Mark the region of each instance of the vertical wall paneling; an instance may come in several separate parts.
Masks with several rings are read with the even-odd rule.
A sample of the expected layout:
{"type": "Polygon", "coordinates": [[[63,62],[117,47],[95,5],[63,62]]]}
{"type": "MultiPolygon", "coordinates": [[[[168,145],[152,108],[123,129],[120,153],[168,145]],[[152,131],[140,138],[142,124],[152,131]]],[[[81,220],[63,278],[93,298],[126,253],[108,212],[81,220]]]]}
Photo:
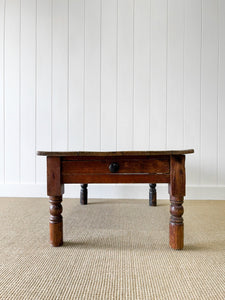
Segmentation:
{"type": "Polygon", "coordinates": [[[81,0],[70,0],[69,3],[69,109],[69,118],[68,122],[69,126],[68,130],[69,138],[69,150],[82,150],[84,142],[84,112],[83,108],[84,92],[84,5],[85,1],[81,0]]]}
{"type": "Polygon", "coordinates": [[[100,136],[100,112],[101,108],[100,89],[100,72],[101,68],[100,63],[100,44],[101,32],[100,28],[101,16],[101,0],[85,0],[85,100],[84,98],[85,104],[85,150],[100,150],[100,143],[101,145],[100,136]]]}
{"type": "Polygon", "coordinates": [[[67,150],[68,142],[67,130],[68,126],[67,122],[68,106],[68,38],[68,1],[55,0],[51,2],[53,6],[52,16],[53,20],[52,27],[53,25],[52,32],[53,36],[52,37],[52,56],[53,54],[52,61],[53,65],[52,68],[53,72],[52,93],[52,147],[53,150],[67,150]]]}
{"type": "MultiPolygon", "coordinates": [[[[46,159],[35,155],[37,150],[80,150],[99,151],[195,148],[195,154],[187,157],[187,198],[218,199],[225,199],[225,15],[225,0],[24,0],[0,0],[0,196],[20,196],[39,195],[40,190],[45,196],[46,172],[46,159]]],[[[94,197],[102,197],[108,188],[110,197],[134,197],[146,194],[143,186],[124,189],[115,185],[108,187],[106,184],[105,190],[93,189],[94,197]]],[[[159,190],[159,197],[166,197],[167,193],[160,194],[163,188],[159,190]]]]}
{"type": "Polygon", "coordinates": [[[219,14],[218,18],[219,22],[219,49],[218,53],[219,55],[218,68],[219,66],[218,73],[218,129],[218,168],[219,166],[218,173],[218,184],[223,185],[225,184],[225,1],[219,0],[219,4],[218,8],[219,14]]]}
{"type": "Polygon", "coordinates": [[[20,26],[21,28],[20,19],[20,0],[13,1],[6,1],[5,20],[5,183],[20,183],[20,26]]]}
{"type": "Polygon", "coordinates": [[[101,150],[116,150],[116,118],[117,96],[117,24],[117,7],[117,0],[102,0],[102,9],[101,32],[101,150]]]}
{"type": "Polygon", "coordinates": [[[20,147],[20,177],[21,183],[33,183],[35,180],[35,113],[36,91],[36,0],[21,0],[21,61],[20,80],[21,84],[20,101],[20,116],[21,124],[20,147]]]}
{"type": "Polygon", "coordinates": [[[5,163],[4,158],[4,125],[5,127],[4,120],[4,105],[5,101],[4,96],[4,45],[5,46],[4,42],[5,28],[5,18],[4,14],[5,10],[5,0],[1,0],[0,3],[0,167],[1,165],[0,172],[0,183],[4,183],[4,173],[5,169],[4,167],[5,163]]]}
{"type": "MultiPolygon", "coordinates": [[[[37,65],[36,63],[37,71],[36,69],[37,74],[36,89],[37,93],[36,106],[36,150],[43,150],[41,149],[51,150],[51,82],[52,76],[51,69],[52,71],[51,60],[51,25],[52,23],[51,0],[38,0],[37,3],[37,46],[36,53],[37,65]]],[[[37,156],[36,159],[36,179],[37,183],[45,182],[46,177],[46,173],[45,169],[46,162],[44,158],[37,156]]]]}
{"type": "Polygon", "coordinates": [[[168,60],[167,83],[167,148],[183,148],[184,141],[183,136],[184,127],[183,116],[184,105],[183,104],[184,100],[183,87],[183,71],[184,37],[185,32],[184,27],[184,1],[176,0],[168,0],[168,60]]]}
{"type": "Polygon", "coordinates": [[[139,150],[145,150],[149,148],[149,102],[150,68],[149,62],[150,46],[150,1],[146,0],[136,0],[134,3],[134,47],[134,70],[133,79],[134,77],[133,86],[134,100],[133,115],[134,113],[133,127],[134,149],[139,150]]]}
{"type": "Polygon", "coordinates": [[[202,37],[202,62],[201,85],[201,183],[213,185],[217,183],[217,169],[218,147],[217,122],[218,106],[218,90],[217,92],[218,84],[218,0],[203,0],[202,23],[203,28],[202,37]]]}
{"type": "Polygon", "coordinates": [[[150,149],[165,149],[166,145],[166,134],[167,130],[166,126],[167,110],[166,112],[167,82],[167,4],[168,0],[151,0],[151,10],[150,25],[151,31],[150,36],[151,40],[150,45],[151,45],[150,54],[150,149]]]}
{"type": "Polygon", "coordinates": [[[184,148],[195,148],[195,154],[191,158],[187,158],[187,181],[196,185],[200,183],[200,149],[199,145],[200,137],[200,126],[201,120],[199,116],[200,108],[201,86],[201,40],[201,0],[189,0],[185,2],[185,25],[184,48],[184,148]],[[194,172],[189,173],[189,170],[194,170],[194,172]]]}
{"type": "Polygon", "coordinates": [[[123,1],[118,1],[118,74],[117,115],[117,150],[127,150],[125,149],[133,150],[133,99],[134,101],[133,78],[134,65],[133,56],[133,36],[134,6],[134,0],[125,0],[123,1]]]}

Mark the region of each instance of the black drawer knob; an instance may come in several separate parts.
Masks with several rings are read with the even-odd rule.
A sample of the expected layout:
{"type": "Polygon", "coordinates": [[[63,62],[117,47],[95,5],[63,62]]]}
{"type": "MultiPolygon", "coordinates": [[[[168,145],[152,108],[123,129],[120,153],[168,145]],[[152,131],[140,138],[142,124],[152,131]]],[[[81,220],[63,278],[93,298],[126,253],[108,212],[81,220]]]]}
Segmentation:
{"type": "Polygon", "coordinates": [[[115,162],[114,162],[110,164],[109,167],[110,172],[113,173],[117,172],[119,169],[119,164],[115,162]]]}

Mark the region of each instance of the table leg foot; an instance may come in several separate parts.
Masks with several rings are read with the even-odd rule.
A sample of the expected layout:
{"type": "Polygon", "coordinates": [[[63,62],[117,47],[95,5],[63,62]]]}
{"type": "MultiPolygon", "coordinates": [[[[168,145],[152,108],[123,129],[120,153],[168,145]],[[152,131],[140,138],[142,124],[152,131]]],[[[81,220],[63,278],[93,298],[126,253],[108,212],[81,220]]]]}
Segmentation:
{"type": "Polygon", "coordinates": [[[156,184],[149,184],[149,205],[152,206],[157,206],[157,195],[156,188],[156,184]]]}
{"type": "Polygon", "coordinates": [[[87,205],[88,203],[88,189],[87,191],[88,184],[81,184],[80,197],[80,204],[83,205],[87,205]]]}
{"type": "Polygon", "coordinates": [[[55,247],[61,246],[63,243],[63,222],[61,212],[62,214],[62,206],[61,204],[62,200],[62,196],[51,196],[49,197],[50,207],[50,218],[49,222],[50,236],[50,244],[55,247]]]}
{"type": "Polygon", "coordinates": [[[182,216],[184,212],[183,206],[182,206],[185,194],[185,156],[183,155],[175,156],[177,155],[172,155],[170,159],[170,182],[169,186],[170,202],[170,226],[169,224],[170,244],[171,248],[180,250],[183,249],[184,243],[184,231],[183,218],[182,216]]]}
{"type": "Polygon", "coordinates": [[[182,196],[180,197],[171,197],[171,199],[170,214],[171,214],[169,227],[170,243],[171,248],[178,250],[179,250],[183,249],[184,243],[184,229],[183,220],[182,216],[184,211],[182,206],[183,202],[183,198],[182,196]]]}

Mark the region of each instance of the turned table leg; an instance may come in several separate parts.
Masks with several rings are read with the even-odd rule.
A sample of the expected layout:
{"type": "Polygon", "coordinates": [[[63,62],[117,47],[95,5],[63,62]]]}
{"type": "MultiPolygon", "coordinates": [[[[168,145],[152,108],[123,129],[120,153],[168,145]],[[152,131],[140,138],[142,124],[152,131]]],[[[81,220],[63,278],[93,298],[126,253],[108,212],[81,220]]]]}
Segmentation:
{"type": "Polygon", "coordinates": [[[61,204],[62,200],[62,196],[51,196],[49,197],[50,207],[50,217],[49,221],[50,237],[50,241],[51,245],[56,246],[61,246],[63,243],[63,222],[61,212],[62,214],[62,206],[61,204]]]}
{"type": "Polygon", "coordinates": [[[61,182],[61,159],[58,157],[47,157],[47,192],[49,197],[50,207],[50,217],[49,221],[50,237],[50,244],[55,247],[63,245],[63,219],[61,214],[63,209],[61,204],[62,200],[62,196],[64,192],[64,186],[61,182]]]}
{"type": "Polygon", "coordinates": [[[87,198],[88,200],[88,189],[87,191],[88,184],[81,184],[80,197],[80,204],[85,205],[87,205],[88,201],[87,198]]]}
{"type": "Polygon", "coordinates": [[[149,190],[149,205],[152,206],[157,206],[157,197],[156,188],[156,184],[150,184],[149,187],[150,187],[149,190]]]}
{"type": "Polygon", "coordinates": [[[175,197],[171,196],[170,201],[171,202],[170,211],[171,216],[170,219],[170,225],[169,229],[170,235],[170,246],[175,249],[182,249],[184,244],[184,229],[183,220],[182,216],[184,211],[182,204],[183,204],[183,197],[175,197]]]}
{"type": "Polygon", "coordinates": [[[169,186],[170,200],[170,223],[169,227],[170,243],[171,248],[180,250],[183,249],[184,243],[184,228],[182,215],[183,215],[184,210],[182,205],[185,194],[185,155],[180,155],[178,156],[171,156],[170,165],[171,170],[170,171],[170,182],[169,186]]]}

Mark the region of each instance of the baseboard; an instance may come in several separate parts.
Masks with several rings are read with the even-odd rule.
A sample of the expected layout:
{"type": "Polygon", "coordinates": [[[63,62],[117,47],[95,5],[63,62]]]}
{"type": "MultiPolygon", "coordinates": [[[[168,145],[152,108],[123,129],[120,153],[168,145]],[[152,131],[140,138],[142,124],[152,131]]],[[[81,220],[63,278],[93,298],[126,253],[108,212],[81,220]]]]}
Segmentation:
{"type": "MultiPolygon", "coordinates": [[[[99,184],[101,185],[94,184],[90,184],[88,190],[89,198],[105,198],[118,199],[122,198],[127,199],[147,199],[148,197],[149,188],[147,184],[99,184]]],[[[0,197],[46,197],[46,184],[0,184],[0,197]]],[[[225,200],[225,185],[215,186],[195,186],[191,185],[186,187],[186,199],[195,200],[225,200]]],[[[80,187],[77,183],[77,185],[66,185],[64,197],[67,198],[78,198],[80,191],[80,187]]],[[[168,186],[165,184],[157,184],[157,195],[158,199],[169,199],[168,190],[168,186]]]]}

